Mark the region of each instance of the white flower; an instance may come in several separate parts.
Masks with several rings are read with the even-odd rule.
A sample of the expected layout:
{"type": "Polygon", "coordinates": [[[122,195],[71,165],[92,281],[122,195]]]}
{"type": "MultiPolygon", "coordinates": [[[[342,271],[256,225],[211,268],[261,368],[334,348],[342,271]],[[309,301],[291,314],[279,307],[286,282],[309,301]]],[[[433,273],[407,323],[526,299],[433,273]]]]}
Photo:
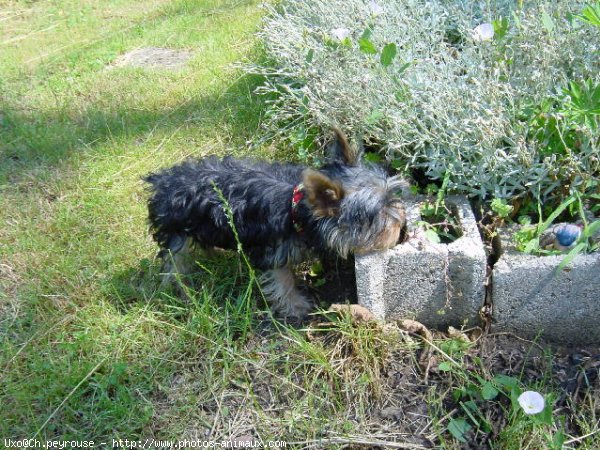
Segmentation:
{"type": "Polygon", "coordinates": [[[487,41],[492,39],[494,35],[494,28],[492,24],[488,23],[482,23],[473,29],[471,33],[473,39],[478,42],[487,41]]]}
{"type": "Polygon", "coordinates": [[[518,402],[523,409],[526,414],[530,415],[537,414],[543,411],[545,406],[545,402],[544,398],[540,393],[533,391],[526,391],[521,394],[518,398],[518,402]]]}
{"type": "Polygon", "coordinates": [[[383,7],[374,1],[373,0],[369,2],[369,7],[371,11],[371,12],[375,17],[384,13],[384,11],[383,7]]]}
{"type": "Polygon", "coordinates": [[[331,35],[341,41],[343,40],[350,35],[350,30],[346,28],[338,28],[331,30],[331,35]]]}

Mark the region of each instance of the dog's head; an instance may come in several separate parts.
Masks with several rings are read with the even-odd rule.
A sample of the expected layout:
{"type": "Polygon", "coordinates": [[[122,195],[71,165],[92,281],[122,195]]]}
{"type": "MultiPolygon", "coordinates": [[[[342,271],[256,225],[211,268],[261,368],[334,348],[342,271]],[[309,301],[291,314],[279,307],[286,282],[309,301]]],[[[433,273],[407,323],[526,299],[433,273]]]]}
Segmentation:
{"type": "Polygon", "coordinates": [[[317,219],[319,230],[328,246],[344,257],[351,253],[362,253],[390,248],[398,243],[401,232],[405,225],[405,212],[398,194],[405,183],[400,177],[388,177],[381,168],[361,162],[360,153],[353,150],[344,135],[336,129],[336,138],[330,149],[331,162],[319,170],[306,169],[303,174],[303,180],[307,201],[313,217],[317,219]]]}

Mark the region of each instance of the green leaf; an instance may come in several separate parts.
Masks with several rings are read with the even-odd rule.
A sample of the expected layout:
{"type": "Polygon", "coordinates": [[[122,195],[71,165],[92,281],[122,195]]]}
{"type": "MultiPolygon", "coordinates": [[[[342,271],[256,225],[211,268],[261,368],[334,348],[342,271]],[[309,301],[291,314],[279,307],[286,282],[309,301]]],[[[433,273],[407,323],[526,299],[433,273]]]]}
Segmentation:
{"type": "Polygon", "coordinates": [[[571,96],[573,100],[579,101],[581,99],[582,95],[582,90],[578,83],[572,80],[569,84],[570,90],[571,91],[567,90],[567,93],[571,96]]]}
{"type": "Polygon", "coordinates": [[[315,277],[320,275],[323,274],[323,267],[321,261],[320,262],[319,260],[314,263],[311,266],[309,274],[310,276],[315,277]]]}
{"type": "Polygon", "coordinates": [[[306,61],[307,63],[311,63],[313,61],[314,53],[314,49],[311,48],[308,52],[306,57],[306,61]]]}
{"type": "Polygon", "coordinates": [[[363,53],[372,55],[377,53],[377,50],[374,44],[368,39],[363,37],[359,39],[359,47],[360,49],[363,53]]]}
{"type": "Polygon", "coordinates": [[[552,33],[555,27],[554,21],[553,20],[551,16],[544,10],[541,18],[543,27],[549,32],[547,33],[552,33]]]}
{"type": "Polygon", "coordinates": [[[539,236],[530,240],[524,247],[522,251],[523,253],[530,254],[539,249],[539,236]]]}
{"type": "Polygon", "coordinates": [[[369,40],[372,34],[374,26],[371,24],[367,26],[360,37],[360,39],[364,39],[369,40]]]}
{"type": "MultiPolygon", "coordinates": [[[[436,194],[438,193],[440,189],[436,184],[432,183],[428,183],[426,187],[425,188],[425,192],[426,194],[431,196],[436,194]]],[[[435,208],[432,212],[432,214],[435,214],[435,208]]]]}
{"type": "Polygon", "coordinates": [[[440,236],[432,229],[427,229],[424,234],[425,236],[430,242],[438,244],[441,242],[440,236]]]}
{"type": "Polygon", "coordinates": [[[546,398],[545,399],[545,405],[544,410],[539,413],[534,415],[529,415],[533,422],[544,425],[552,426],[553,422],[552,416],[553,412],[553,402],[546,398]]]}
{"type": "Polygon", "coordinates": [[[563,449],[566,438],[565,434],[564,434],[563,430],[559,429],[560,430],[557,430],[552,439],[551,447],[552,449],[561,450],[563,449]]]}
{"type": "Polygon", "coordinates": [[[372,152],[368,152],[370,153],[365,153],[364,158],[366,160],[373,163],[381,163],[383,159],[379,154],[372,152]]]}
{"type": "Polygon", "coordinates": [[[451,419],[449,423],[447,428],[450,433],[459,441],[466,444],[465,434],[472,428],[465,419],[461,418],[456,419],[451,419]]]}
{"type": "Polygon", "coordinates": [[[323,39],[323,43],[326,44],[324,45],[331,49],[338,49],[340,46],[340,42],[337,40],[335,40],[327,36],[326,35],[323,39]]]}
{"type": "Polygon", "coordinates": [[[313,282],[313,286],[315,287],[319,287],[323,286],[326,282],[327,281],[323,278],[320,278],[313,282]]]}
{"type": "Polygon", "coordinates": [[[517,28],[520,28],[522,23],[518,13],[516,12],[518,11],[512,11],[511,14],[513,18],[513,20],[517,28]]]}
{"type": "Polygon", "coordinates": [[[399,68],[397,73],[400,74],[401,74],[407,70],[411,65],[412,63],[410,62],[408,62],[404,64],[399,68]]]}
{"type": "Polygon", "coordinates": [[[370,115],[366,118],[366,123],[370,125],[374,125],[375,124],[384,117],[384,113],[377,109],[372,111],[370,115]]]}
{"type": "Polygon", "coordinates": [[[522,393],[522,389],[518,386],[516,386],[510,390],[510,398],[513,412],[522,411],[522,409],[519,403],[518,398],[522,393]]]}
{"type": "Polygon", "coordinates": [[[596,5],[588,5],[583,9],[579,15],[575,15],[575,17],[582,21],[595,26],[600,27],[600,2],[596,2],[596,5]]]}
{"type": "Polygon", "coordinates": [[[455,388],[452,393],[453,400],[456,402],[459,402],[466,394],[464,390],[459,388],[455,388]]]}
{"type": "Polygon", "coordinates": [[[498,39],[502,39],[505,36],[507,32],[509,27],[509,23],[507,18],[500,18],[500,19],[492,21],[492,23],[494,30],[494,38],[500,40],[498,39]]]}
{"type": "Polygon", "coordinates": [[[391,167],[396,170],[399,169],[404,166],[404,162],[400,159],[393,159],[391,162],[391,167]]]}
{"type": "Polygon", "coordinates": [[[485,382],[482,387],[481,391],[481,395],[484,400],[493,400],[497,396],[499,392],[494,386],[491,382],[485,382]]]}
{"type": "Polygon", "coordinates": [[[593,236],[593,235],[599,231],[600,231],[600,220],[595,220],[594,222],[590,224],[584,229],[583,236],[586,239],[593,236]]]}
{"type": "MultiPolygon", "coordinates": [[[[421,216],[427,218],[433,216],[435,213],[435,206],[432,202],[428,201],[426,201],[421,205],[420,210],[421,216]]],[[[417,224],[420,225],[427,227],[427,225],[431,225],[426,222],[422,222],[417,224]]]]}
{"type": "Polygon", "coordinates": [[[397,52],[397,48],[395,43],[387,43],[384,47],[381,53],[380,60],[381,64],[385,67],[390,66],[396,56],[397,52]]]}
{"type": "Polygon", "coordinates": [[[512,205],[508,205],[504,200],[498,198],[494,198],[491,203],[490,207],[499,217],[503,218],[507,218],[512,212],[514,208],[512,205]]]}
{"type": "Polygon", "coordinates": [[[538,229],[538,234],[543,233],[554,221],[568,206],[576,200],[576,197],[570,197],[565,201],[558,206],[546,220],[538,229]]]}
{"type": "Polygon", "coordinates": [[[507,388],[512,389],[518,386],[519,382],[516,378],[509,376],[500,374],[494,376],[493,381],[499,386],[507,388]]]}
{"type": "Polygon", "coordinates": [[[469,382],[464,388],[466,393],[470,398],[474,398],[478,396],[479,392],[479,388],[475,383],[469,382]]]}
{"type": "Polygon", "coordinates": [[[587,242],[579,242],[576,246],[572,248],[569,252],[561,261],[559,265],[556,270],[556,273],[561,272],[578,254],[583,252],[583,251],[587,246],[587,242]]]}
{"type": "Polygon", "coordinates": [[[444,205],[444,199],[450,179],[450,172],[446,172],[443,180],[442,185],[437,193],[435,207],[435,214],[437,214],[440,207],[444,205]]]}
{"type": "Polygon", "coordinates": [[[466,402],[461,402],[459,403],[462,409],[476,426],[478,428],[480,428],[480,424],[479,422],[474,415],[475,414],[479,414],[480,416],[480,411],[479,411],[477,406],[474,401],[471,400],[466,402]]]}
{"type": "Polygon", "coordinates": [[[519,215],[517,222],[521,225],[531,225],[531,217],[530,217],[526,215],[521,215],[520,217],[519,215]]]}
{"type": "Polygon", "coordinates": [[[440,349],[446,353],[451,356],[462,355],[471,345],[471,343],[459,337],[455,337],[457,338],[448,339],[439,343],[440,349]]]}
{"type": "Polygon", "coordinates": [[[442,361],[438,366],[438,368],[440,371],[447,372],[452,370],[452,366],[450,362],[446,361],[442,361]]]}

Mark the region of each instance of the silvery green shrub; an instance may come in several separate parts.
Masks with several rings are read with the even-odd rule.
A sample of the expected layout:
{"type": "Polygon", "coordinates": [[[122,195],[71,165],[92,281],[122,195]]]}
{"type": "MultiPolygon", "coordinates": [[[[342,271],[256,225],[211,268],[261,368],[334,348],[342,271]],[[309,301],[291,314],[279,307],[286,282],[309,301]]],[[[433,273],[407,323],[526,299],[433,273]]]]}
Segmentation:
{"type": "Polygon", "coordinates": [[[590,112],[582,121],[562,111],[574,102],[567,90],[571,81],[577,86],[600,86],[600,30],[572,16],[584,7],[585,2],[564,0],[552,2],[495,0],[481,1],[417,0],[375,1],[363,0],[284,0],[270,8],[260,35],[270,63],[248,69],[267,76],[259,92],[267,95],[271,104],[265,127],[268,135],[297,136],[310,140],[311,131],[337,125],[381,149],[395,166],[422,167],[431,178],[447,178],[451,189],[484,198],[505,198],[529,194],[542,199],[598,177],[600,166],[598,152],[598,112],[590,112]],[[568,132],[572,142],[560,144],[568,132]],[[547,141],[549,132],[558,144],[547,141]]]}

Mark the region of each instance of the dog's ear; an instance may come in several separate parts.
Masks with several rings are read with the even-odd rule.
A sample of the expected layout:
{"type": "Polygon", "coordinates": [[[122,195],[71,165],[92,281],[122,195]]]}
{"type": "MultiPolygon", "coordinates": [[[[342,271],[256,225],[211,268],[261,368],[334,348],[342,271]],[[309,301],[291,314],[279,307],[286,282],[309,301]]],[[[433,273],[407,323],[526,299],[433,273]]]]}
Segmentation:
{"type": "Polygon", "coordinates": [[[334,141],[330,144],[328,152],[330,157],[332,160],[341,162],[349,166],[359,166],[360,156],[351,146],[345,134],[338,128],[334,126],[333,130],[335,135],[334,141]]]}
{"type": "Polygon", "coordinates": [[[322,173],[312,169],[306,169],[303,173],[303,182],[307,200],[311,207],[314,215],[318,217],[331,217],[339,214],[339,205],[345,194],[341,184],[331,179],[322,173]]]}

